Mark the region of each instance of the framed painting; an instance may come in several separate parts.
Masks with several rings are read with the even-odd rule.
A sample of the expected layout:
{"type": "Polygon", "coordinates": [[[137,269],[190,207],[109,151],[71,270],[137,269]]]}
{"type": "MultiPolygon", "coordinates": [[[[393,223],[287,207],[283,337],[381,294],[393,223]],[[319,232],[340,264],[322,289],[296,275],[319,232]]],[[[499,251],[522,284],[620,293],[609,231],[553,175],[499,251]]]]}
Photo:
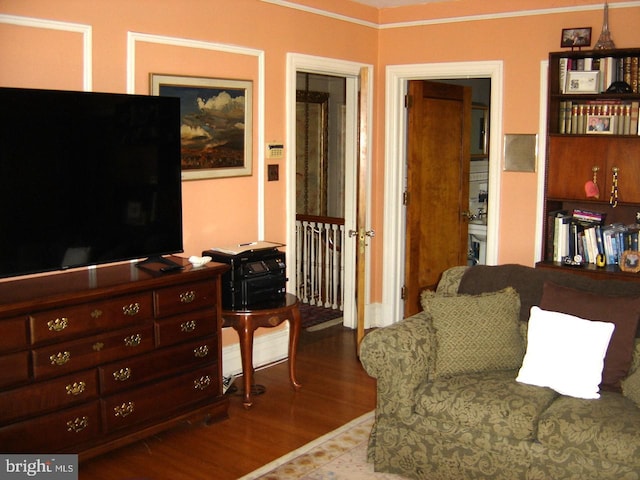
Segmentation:
{"type": "Polygon", "coordinates": [[[591,42],[592,27],[582,27],[580,28],[570,28],[562,29],[561,43],[561,47],[586,47],[590,46],[591,42]]]}
{"type": "Polygon", "coordinates": [[[307,215],[325,216],[327,212],[328,133],[328,118],[329,94],[324,92],[305,91],[297,90],[296,97],[296,214],[307,215]]]}
{"type": "Polygon", "coordinates": [[[245,80],[218,79],[198,77],[151,74],[151,95],[179,97],[180,101],[182,180],[191,180],[252,175],[252,82],[245,80]]]}

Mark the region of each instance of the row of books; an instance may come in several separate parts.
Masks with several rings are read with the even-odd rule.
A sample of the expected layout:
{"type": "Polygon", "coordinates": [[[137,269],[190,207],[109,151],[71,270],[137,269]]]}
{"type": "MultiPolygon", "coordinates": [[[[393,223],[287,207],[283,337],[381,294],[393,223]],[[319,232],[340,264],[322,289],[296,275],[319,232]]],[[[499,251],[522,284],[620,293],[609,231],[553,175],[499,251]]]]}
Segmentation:
{"type": "Polygon", "coordinates": [[[561,101],[559,107],[559,134],[607,133],[621,135],[640,135],[639,125],[640,109],[640,101],[603,100],[579,101],[561,101]]]}
{"type": "Polygon", "coordinates": [[[633,56],[621,57],[623,58],[609,57],[605,57],[593,58],[589,57],[579,58],[571,58],[563,57],[559,59],[559,69],[560,93],[567,93],[567,71],[600,71],[598,92],[605,92],[610,85],[617,81],[625,81],[631,88],[633,93],[640,93],[639,79],[640,75],[640,61],[639,57],[633,56]]]}
{"type": "Polygon", "coordinates": [[[571,212],[563,211],[550,212],[549,217],[547,243],[547,261],[562,262],[567,258],[573,259],[578,254],[582,259],[582,263],[596,264],[598,255],[604,255],[605,265],[619,265],[622,253],[626,250],[638,250],[640,225],[636,224],[629,225],[615,224],[604,225],[604,215],[596,212],[589,212],[587,217],[580,215],[580,210],[571,212]]]}

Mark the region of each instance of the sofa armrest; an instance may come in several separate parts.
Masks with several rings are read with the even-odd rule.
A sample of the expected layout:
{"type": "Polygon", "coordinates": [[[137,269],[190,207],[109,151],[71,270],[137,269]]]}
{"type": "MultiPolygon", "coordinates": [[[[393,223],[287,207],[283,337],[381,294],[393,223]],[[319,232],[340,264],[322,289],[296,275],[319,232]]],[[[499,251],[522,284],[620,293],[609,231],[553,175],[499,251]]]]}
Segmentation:
{"type": "Polygon", "coordinates": [[[388,327],[381,328],[368,333],[363,339],[360,346],[360,360],[367,373],[377,379],[377,414],[391,414],[405,418],[409,418],[415,407],[415,390],[428,379],[434,365],[433,359],[435,342],[429,314],[423,311],[388,327]]]}

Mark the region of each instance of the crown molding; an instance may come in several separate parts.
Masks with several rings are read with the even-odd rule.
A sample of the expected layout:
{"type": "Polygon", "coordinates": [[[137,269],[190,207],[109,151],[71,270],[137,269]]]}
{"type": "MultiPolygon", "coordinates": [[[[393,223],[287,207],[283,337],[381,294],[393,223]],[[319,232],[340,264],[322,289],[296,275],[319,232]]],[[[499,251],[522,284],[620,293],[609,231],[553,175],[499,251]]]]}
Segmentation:
{"type": "MultiPolygon", "coordinates": [[[[541,9],[526,10],[509,12],[431,19],[424,19],[412,21],[388,23],[376,23],[316,8],[303,5],[287,0],[260,0],[263,2],[327,17],[367,27],[381,30],[386,29],[404,28],[442,24],[492,20],[498,19],[557,14],[572,12],[600,10],[604,9],[604,4],[599,4],[541,9]]],[[[628,8],[633,8],[640,7],[640,1],[632,1],[609,4],[609,9],[628,8]]]]}

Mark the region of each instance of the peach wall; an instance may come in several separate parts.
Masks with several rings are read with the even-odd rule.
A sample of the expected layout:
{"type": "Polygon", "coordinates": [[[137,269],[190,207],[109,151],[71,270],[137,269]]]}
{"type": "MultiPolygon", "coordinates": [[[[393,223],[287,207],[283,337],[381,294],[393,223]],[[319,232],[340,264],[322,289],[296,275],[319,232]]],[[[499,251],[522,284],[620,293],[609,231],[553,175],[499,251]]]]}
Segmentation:
{"type": "MultiPolygon", "coordinates": [[[[126,92],[127,66],[127,31],[242,47],[265,52],[265,92],[258,92],[258,65],[255,57],[194,48],[159,45],[140,42],[136,43],[135,93],[148,93],[148,77],[150,72],[220,78],[250,79],[254,81],[254,118],[257,122],[257,100],[261,94],[265,102],[265,122],[264,141],[284,141],[284,93],[286,52],[292,51],[372,63],[375,57],[374,43],[375,30],[253,0],[216,1],[192,0],[183,1],[161,0],[132,2],[125,0],[95,0],[91,2],[28,0],[6,0],[0,6],[0,13],[87,25],[93,30],[93,91],[126,92]],[[354,34],[365,41],[361,44],[353,45],[354,34]]],[[[185,255],[197,254],[204,248],[258,238],[257,165],[251,177],[183,182],[185,255]]],[[[0,85],[48,88],[82,89],[80,34],[0,24],[1,51],[0,64],[12,66],[0,69],[0,85]]],[[[282,170],[279,182],[264,182],[265,239],[282,242],[286,239],[284,160],[278,160],[282,170]]],[[[257,145],[257,128],[254,128],[254,160],[265,145],[257,145]]]]}
{"type": "MultiPolygon", "coordinates": [[[[430,25],[382,29],[380,33],[376,96],[377,118],[384,119],[384,89],[379,86],[384,82],[386,65],[495,60],[504,61],[504,88],[503,133],[538,133],[540,110],[540,67],[550,51],[559,51],[561,28],[588,26],[593,28],[593,46],[599,36],[603,16],[601,3],[593,11],[578,11],[476,21],[462,21],[430,25]]],[[[535,225],[538,178],[536,173],[502,172],[498,263],[517,263],[533,265],[535,257],[535,225]]],[[[454,2],[436,2],[421,6],[383,10],[380,20],[385,23],[421,18],[460,17],[468,12],[483,13],[509,11],[516,4],[507,1],[479,2],[462,0],[454,2]]],[[[610,1],[609,25],[617,47],[640,47],[640,3],[633,8],[613,8],[610,1]]],[[[532,1],[517,3],[517,9],[538,9],[595,4],[591,1],[532,1]]],[[[376,136],[377,152],[382,152],[384,145],[384,122],[378,122],[376,136]]],[[[375,182],[377,189],[383,189],[383,178],[377,176],[375,182]]],[[[377,210],[375,217],[378,224],[382,224],[382,210],[377,210]]],[[[375,170],[379,175],[383,169],[379,166],[375,170]]]]}
{"type": "MultiPolygon", "coordinates": [[[[281,169],[279,182],[264,182],[264,199],[258,198],[258,152],[266,146],[258,144],[257,105],[261,98],[264,102],[264,142],[285,140],[285,101],[286,53],[293,52],[371,63],[375,61],[376,30],[254,0],[95,0],[89,2],[70,0],[3,0],[0,4],[0,14],[74,24],[91,32],[91,61],[92,91],[127,92],[127,33],[132,32],[223,45],[260,52],[265,58],[264,79],[259,79],[258,57],[203,48],[135,42],[134,93],[148,94],[149,73],[156,73],[223,78],[248,79],[254,81],[254,167],[252,176],[183,182],[183,223],[185,256],[193,255],[211,247],[257,239],[259,213],[264,215],[265,239],[282,242],[286,239],[286,210],[285,160],[276,160],[281,169]],[[265,92],[259,91],[260,81],[264,82],[265,92]]],[[[0,22],[0,86],[9,86],[83,90],[83,36],[73,31],[74,25],[37,28],[0,22]]],[[[237,340],[236,333],[224,330],[223,341],[225,345],[237,340]]]]}
{"type": "MultiPolygon", "coordinates": [[[[264,92],[257,91],[258,67],[254,57],[195,48],[140,43],[136,45],[135,92],[147,93],[149,72],[157,73],[252,79],[256,84],[255,99],[263,98],[265,107],[264,142],[285,140],[285,99],[286,53],[294,52],[376,65],[374,83],[372,225],[377,234],[372,244],[372,302],[381,301],[384,172],[385,67],[389,65],[455,61],[504,60],[504,133],[537,133],[539,112],[539,68],[549,51],[558,51],[561,28],[592,26],[595,43],[602,21],[601,4],[594,0],[510,0],[437,2],[411,7],[377,10],[344,0],[298,0],[307,7],[330,10],[342,16],[357,18],[360,23],[333,18],[258,0],[57,0],[2,0],[0,13],[41,19],[75,23],[92,29],[92,90],[122,92],[127,88],[127,31],[243,47],[264,52],[264,92]],[[412,26],[388,25],[395,22],[508,12],[516,8],[534,11],[528,16],[412,26]],[[566,12],[562,9],[593,5],[593,10],[566,12]],[[534,14],[545,8],[561,9],[548,14],[534,14]],[[379,20],[381,28],[370,27],[379,20]]],[[[285,160],[269,161],[280,165],[280,182],[264,182],[264,199],[258,198],[257,164],[251,177],[184,182],[184,212],[185,256],[213,246],[252,239],[258,235],[258,208],[263,200],[265,239],[284,242],[286,235],[286,212],[285,160]]],[[[0,24],[0,85],[74,89],[83,88],[82,35],[76,32],[0,24]]],[[[534,227],[537,175],[525,173],[502,173],[502,190],[499,262],[533,263],[534,255],[534,227]]],[[[637,3],[610,1],[610,28],[618,47],[640,46],[640,7],[637,3]],[[614,8],[618,5],[634,5],[630,8],[614,8]]],[[[257,133],[254,129],[254,159],[265,146],[257,144],[257,133]]]]}

